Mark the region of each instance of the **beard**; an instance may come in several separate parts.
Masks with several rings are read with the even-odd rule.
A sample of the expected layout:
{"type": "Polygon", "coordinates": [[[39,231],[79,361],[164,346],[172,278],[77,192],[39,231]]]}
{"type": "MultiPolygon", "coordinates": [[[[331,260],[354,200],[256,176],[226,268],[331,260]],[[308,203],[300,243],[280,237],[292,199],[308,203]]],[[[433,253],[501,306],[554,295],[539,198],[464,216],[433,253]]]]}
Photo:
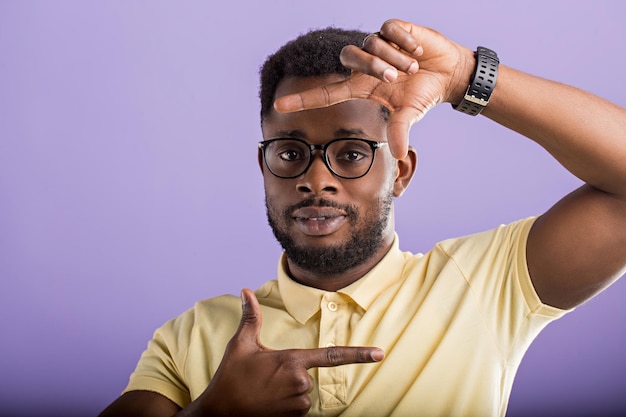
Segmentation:
{"type": "Polygon", "coordinates": [[[288,258],[298,267],[316,274],[331,276],[341,274],[365,262],[379,250],[383,242],[383,232],[388,227],[392,204],[392,192],[386,196],[379,199],[378,210],[371,210],[361,215],[355,205],[341,205],[329,200],[319,199],[307,199],[295,205],[286,207],[282,212],[271,208],[271,203],[266,197],[266,207],[268,222],[276,238],[284,250],[288,258]],[[293,221],[292,214],[296,209],[309,206],[330,207],[341,209],[346,213],[349,224],[353,227],[353,232],[347,241],[337,245],[321,247],[297,245],[287,231],[287,225],[293,221]]]}

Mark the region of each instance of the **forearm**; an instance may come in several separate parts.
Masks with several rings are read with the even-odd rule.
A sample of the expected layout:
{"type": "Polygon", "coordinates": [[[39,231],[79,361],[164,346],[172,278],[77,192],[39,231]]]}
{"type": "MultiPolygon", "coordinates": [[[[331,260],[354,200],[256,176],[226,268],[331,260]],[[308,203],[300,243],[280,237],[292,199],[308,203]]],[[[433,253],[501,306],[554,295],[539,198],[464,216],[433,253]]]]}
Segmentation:
{"type": "Polygon", "coordinates": [[[587,183],[597,188],[620,197],[626,197],[626,109],[586,92],[573,87],[529,75],[501,65],[496,87],[489,104],[482,114],[503,125],[532,139],[549,151],[565,168],[587,183]]]}
{"type": "Polygon", "coordinates": [[[210,415],[204,412],[201,408],[201,406],[198,400],[196,400],[183,409],[179,411],[171,417],[207,417],[210,415]]]}

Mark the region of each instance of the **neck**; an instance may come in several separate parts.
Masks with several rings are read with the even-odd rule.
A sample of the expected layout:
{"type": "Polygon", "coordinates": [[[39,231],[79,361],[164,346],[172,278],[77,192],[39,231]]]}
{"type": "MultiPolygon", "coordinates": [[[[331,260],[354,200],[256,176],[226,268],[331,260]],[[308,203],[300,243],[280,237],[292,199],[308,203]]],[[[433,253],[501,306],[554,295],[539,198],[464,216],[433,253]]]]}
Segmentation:
{"type": "Polygon", "coordinates": [[[370,257],[360,264],[342,273],[332,275],[326,274],[320,274],[300,267],[287,258],[288,273],[292,279],[300,284],[330,292],[334,292],[346,287],[359,280],[378,264],[387,253],[393,244],[394,234],[390,233],[383,241],[379,249],[370,257]]]}

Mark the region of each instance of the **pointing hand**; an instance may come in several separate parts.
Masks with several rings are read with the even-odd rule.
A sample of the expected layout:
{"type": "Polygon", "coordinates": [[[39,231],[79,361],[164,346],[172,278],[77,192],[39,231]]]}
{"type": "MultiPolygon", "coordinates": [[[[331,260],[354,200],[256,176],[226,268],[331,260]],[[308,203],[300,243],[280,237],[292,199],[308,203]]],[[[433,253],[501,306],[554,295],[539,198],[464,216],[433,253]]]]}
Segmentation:
{"type": "Polygon", "coordinates": [[[313,388],[312,379],[306,370],[316,367],[329,367],[357,363],[377,362],[383,359],[384,353],[380,349],[372,347],[339,347],[304,349],[273,350],[261,344],[259,338],[262,321],[260,306],[253,292],[249,290],[242,290],[242,315],[239,327],[227,346],[223,359],[212,381],[198,400],[202,409],[206,410],[206,415],[255,416],[306,416],[311,406],[309,394],[313,388]]]}

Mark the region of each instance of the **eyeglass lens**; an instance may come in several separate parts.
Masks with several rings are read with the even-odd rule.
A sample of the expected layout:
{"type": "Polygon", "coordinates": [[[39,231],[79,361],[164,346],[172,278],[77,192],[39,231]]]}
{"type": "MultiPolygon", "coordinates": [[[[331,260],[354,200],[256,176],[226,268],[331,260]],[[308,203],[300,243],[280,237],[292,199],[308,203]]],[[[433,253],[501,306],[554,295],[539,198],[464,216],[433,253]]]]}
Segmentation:
{"type": "MultiPolygon", "coordinates": [[[[372,145],[365,140],[357,139],[340,139],[329,142],[325,148],[324,160],[328,168],[337,175],[344,178],[357,178],[366,174],[372,165],[374,157],[374,151],[372,145]]],[[[267,165],[271,172],[280,177],[289,178],[297,177],[306,171],[310,164],[313,153],[311,146],[303,141],[291,139],[279,139],[270,142],[265,149],[265,157],[267,165]]]]}

